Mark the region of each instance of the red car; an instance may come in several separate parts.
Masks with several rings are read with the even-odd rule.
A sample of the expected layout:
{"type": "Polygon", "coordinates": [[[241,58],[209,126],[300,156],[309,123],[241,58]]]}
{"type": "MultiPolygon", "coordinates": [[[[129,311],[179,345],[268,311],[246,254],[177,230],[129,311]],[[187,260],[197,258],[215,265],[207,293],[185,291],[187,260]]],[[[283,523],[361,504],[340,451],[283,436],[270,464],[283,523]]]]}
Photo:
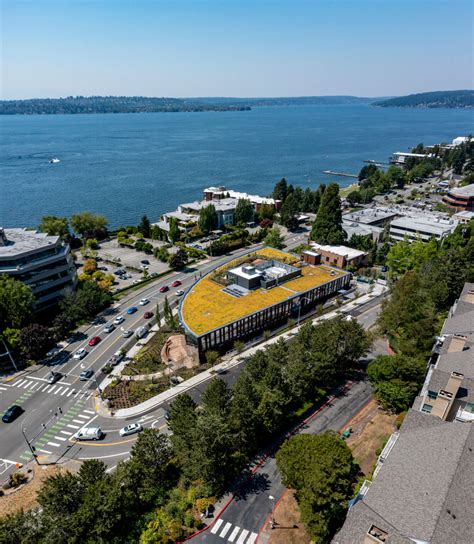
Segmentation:
{"type": "Polygon", "coordinates": [[[177,287],[181,285],[181,281],[177,280],[172,283],[172,287],[177,287]]]}
{"type": "Polygon", "coordinates": [[[167,292],[169,289],[169,287],[167,286],[162,286],[159,291],[162,293],[167,292]]]}
{"type": "Polygon", "coordinates": [[[148,311],[144,313],[144,317],[145,319],[149,319],[154,316],[153,312],[149,311],[148,311]]]}
{"type": "Polygon", "coordinates": [[[98,336],[95,336],[91,338],[88,343],[89,345],[90,346],[94,346],[98,344],[101,340],[102,339],[98,336]]]}

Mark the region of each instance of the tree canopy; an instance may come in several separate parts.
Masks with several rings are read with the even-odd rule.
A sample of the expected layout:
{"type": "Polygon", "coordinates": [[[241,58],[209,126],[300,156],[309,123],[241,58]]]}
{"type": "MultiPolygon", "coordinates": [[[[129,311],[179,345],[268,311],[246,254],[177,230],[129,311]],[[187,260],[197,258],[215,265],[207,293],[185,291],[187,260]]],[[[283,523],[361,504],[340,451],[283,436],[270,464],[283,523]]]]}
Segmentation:
{"type": "Polygon", "coordinates": [[[97,234],[102,235],[98,237],[103,237],[104,233],[105,233],[108,222],[107,218],[103,215],[86,211],[84,212],[78,213],[71,216],[70,221],[71,226],[75,232],[84,238],[89,237],[97,237],[97,234]]]}
{"type": "Polygon", "coordinates": [[[39,228],[40,231],[52,236],[59,236],[63,238],[70,234],[69,229],[69,222],[67,218],[55,216],[43,216],[40,223],[39,228]]]}
{"type": "Polygon", "coordinates": [[[238,223],[242,223],[253,222],[255,215],[255,211],[253,206],[250,201],[251,200],[245,199],[239,199],[236,206],[235,213],[235,223],[240,224],[238,223]]]}
{"type": "Polygon", "coordinates": [[[218,218],[216,210],[214,204],[209,204],[201,209],[199,215],[199,219],[198,223],[200,228],[202,232],[208,233],[212,230],[216,229],[218,225],[218,218]]]}
{"type": "Polygon", "coordinates": [[[345,238],[345,233],[342,227],[342,217],[341,202],[339,196],[339,184],[333,183],[328,186],[324,192],[317,214],[316,218],[311,231],[311,239],[318,243],[325,244],[338,245],[344,242],[345,238]]]}
{"type": "Polygon", "coordinates": [[[284,240],[279,227],[275,226],[269,229],[267,234],[264,240],[264,245],[275,248],[280,249],[284,247],[284,240]]]}
{"type": "Polygon", "coordinates": [[[31,316],[33,307],[34,297],[32,293],[31,288],[22,282],[11,277],[5,274],[0,274],[0,330],[8,328],[19,328],[26,323],[31,316]]]}

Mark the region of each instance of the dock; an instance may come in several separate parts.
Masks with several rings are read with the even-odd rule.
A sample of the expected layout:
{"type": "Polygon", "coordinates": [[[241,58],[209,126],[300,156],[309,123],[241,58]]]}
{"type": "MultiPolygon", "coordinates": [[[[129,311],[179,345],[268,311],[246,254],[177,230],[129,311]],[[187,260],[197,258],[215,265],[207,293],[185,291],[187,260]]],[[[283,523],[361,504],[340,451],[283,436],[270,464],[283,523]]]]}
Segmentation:
{"type": "Polygon", "coordinates": [[[391,163],[380,162],[373,160],[365,160],[362,162],[370,164],[374,164],[375,166],[380,167],[389,166],[390,164],[391,163]]]}
{"type": "Polygon", "coordinates": [[[340,172],[329,170],[324,170],[323,173],[330,175],[346,177],[353,178],[358,178],[358,175],[349,173],[340,172]]]}

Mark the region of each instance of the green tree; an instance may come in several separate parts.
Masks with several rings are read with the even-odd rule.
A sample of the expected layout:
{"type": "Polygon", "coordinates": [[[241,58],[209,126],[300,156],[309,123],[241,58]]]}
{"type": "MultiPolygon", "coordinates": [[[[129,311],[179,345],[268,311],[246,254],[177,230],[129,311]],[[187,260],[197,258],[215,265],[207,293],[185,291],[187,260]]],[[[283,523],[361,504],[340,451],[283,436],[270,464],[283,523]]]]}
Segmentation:
{"type": "Polygon", "coordinates": [[[296,217],[299,211],[299,206],[298,199],[295,193],[293,193],[288,195],[283,204],[280,210],[280,223],[290,230],[297,228],[298,222],[296,217]]]}
{"type": "Polygon", "coordinates": [[[408,357],[404,355],[396,355],[394,356],[380,356],[370,363],[367,370],[370,381],[374,388],[375,392],[375,396],[379,403],[386,409],[392,410],[396,412],[400,412],[408,410],[416,396],[422,384],[426,370],[426,362],[420,357],[408,357]]]}
{"type": "Polygon", "coordinates": [[[163,311],[163,317],[165,322],[170,328],[174,329],[176,326],[176,322],[170,305],[167,296],[165,296],[163,311]]]}
{"type": "Polygon", "coordinates": [[[399,189],[403,189],[407,181],[407,176],[404,170],[394,165],[390,165],[386,173],[387,180],[391,187],[395,187],[399,189]]]}
{"type": "Polygon", "coordinates": [[[70,234],[69,229],[69,223],[67,218],[55,216],[43,216],[40,223],[39,228],[40,231],[52,236],[59,236],[63,238],[70,234]]]}
{"type": "Polygon", "coordinates": [[[368,179],[378,170],[377,166],[374,164],[368,164],[363,166],[359,173],[358,177],[359,181],[364,181],[362,180],[368,179]]]}
{"type": "Polygon", "coordinates": [[[238,223],[242,223],[253,222],[255,215],[255,211],[253,206],[250,201],[251,200],[245,199],[239,199],[236,206],[235,213],[235,223],[240,224],[238,223]]]}
{"type": "Polygon", "coordinates": [[[36,544],[43,541],[43,535],[44,528],[41,521],[41,515],[37,509],[25,510],[21,509],[7,515],[0,517],[0,542],[11,544],[36,544]]]}
{"type": "Polygon", "coordinates": [[[79,234],[83,239],[99,234],[103,237],[105,235],[108,222],[107,218],[104,215],[96,214],[87,211],[72,215],[70,219],[70,223],[75,233],[79,234]]]}
{"type": "Polygon", "coordinates": [[[284,247],[283,236],[281,235],[281,231],[279,227],[275,226],[273,228],[269,229],[267,234],[264,240],[264,245],[275,248],[280,249],[284,247]]]}
{"type": "Polygon", "coordinates": [[[226,417],[229,414],[231,401],[231,391],[225,382],[219,378],[213,378],[205,389],[201,399],[201,404],[206,414],[214,413],[222,417],[226,417]]]}
{"type": "Polygon", "coordinates": [[[37,361],[41,359],[55,344],[55,339],[52,331],[48,327],[39,324],[33,323],[21,329],[19,344],[20,351],[25,358],[37,361]]]}
{"type": "Polygon", "coordinates": [[[334,183],[328,186],[323,195],[316,219],[311,230],[311,239],[319,243],[337,245],[343,243],[345,238],[345,234],[342,225],[342,217],[341,204],[339,196],[339,188],[338,184],[334,183]]]}
{"type": "Polygon", "coordinates": [[[180,248],[176,253],[172,255],[169,261],[170,267],[174,269],[181,269],[187,264],[188,260],[188,255],[186,251],[184,249],[180,248]]]}
{"type": "Polygon", "coordinates": [[[347,507],[347,501],[351,498],[358,473],[358,468],[347,445],[336,435],[327,433],[322,435],[300,434],[285,441],[276,456],[278,466],[282,474],[284,486],[296,489],[296,498],[300,508],[302,520],[315,543],[320,544],[330,541],[332,535],[343,521],[347,507]]]}
{"type": "Polygon", "coordinates": [[[144,238],[150,238],[151,234],[151,225],[147,215],[143,215],[139,224],[138,228],[140,232],[144,238]]]}
{"type": "Polygon", "coordinates": [[[26,323],[32,314],[34,298],[30,287],[22,282],[11,277],[5,274],[0,274],[0,330],[7,328],[19,328],[26,323]]]}
{"type": "Polygon", "coordinates": [[[326,184],[322,183],[318,186],[318,187],[313,196],[313,209],[311,210],[313,213],[317,213],[319,209],[322,199],[324,193],[326,189],[326,184]]]}
{"type": "Polygon", "coordinates": [[[208,233],[212,230],[216,229],[218,225],[218,218],[216,210],[214,204],[209,204],[201,209],[199,214],[199,218],[198,225],[202,232],[208,233]]]}
{"type": "Polygon", "coordinates": [[[258,217],[260,222],[266,219],[272,221],[274,217],[275,213],[275,209],[273,205],[265,204],[263,204],[260,208],[258,212],[258,217]]]}
{"type": "Polygon", "coordinates": [[[171,441],[176,455],[181,466],[187,466],[190,462],[196,436],[197,415],[196,410],[197,406],[190,396],[186,393],[180,395],[172,402],[170,410],[170,417],[168,425],[172,432],[171,441]]]}
{"type": "Polygon", "coordinates": [[[278,182],[277,182],[275,186],[273,191],[272,196],[275,200],[279,200],[283,202],[284,202],[287,196],[288,192],[288,186],[287,182],[285,178],[283,178],[278,182]]]}
{"type": "Polygon", "coordinates": [[[170,217],[169,222],[169,232],[168,237],[170,242],[173,244],[180,240],[181,234],[181,232],[179,228],[177,219],[173,217],[170,217]]]}

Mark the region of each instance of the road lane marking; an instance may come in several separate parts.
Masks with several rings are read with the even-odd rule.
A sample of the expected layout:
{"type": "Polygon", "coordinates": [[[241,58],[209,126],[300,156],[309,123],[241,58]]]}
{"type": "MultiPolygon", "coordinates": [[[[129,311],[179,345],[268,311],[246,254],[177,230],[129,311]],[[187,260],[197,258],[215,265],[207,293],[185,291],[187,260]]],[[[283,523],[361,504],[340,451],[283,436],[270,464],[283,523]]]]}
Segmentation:
{"type": "Polygon", "coordinates": [[[68,397],[76,391],[74,389],[70,389],[72,390],[68,393],[67,397],[68,397]]]}
{"type": "Polygon", "coordinates": [[[224,538],[227,533],[231,527],[233,525],[229,522],[228,521],[219,535],[219,537],[224,538]]]}
{"type": "Polygon", "coordinates": [[[240,535],[236,543],[237,544],[243,544],[246,538],[250,531],[244,529],[240,535]]]}
{"type": "Polygon", "coordinates": [[[110,458],[120,456],[127,455],[131,452],[128,451],[123,452],[114,454],[113,454],[102,456],[96,456],[96,455],[92,457],[78,457],[79,460],[101,459],[110,458]]]}
{"type": "Polygon", "coordinates": [[[76,425],[67,424],[66,427],[68,427],[74,429],[79,429],[80,427],[76,425]]]}
{"type": "Polygon", "coordinates": [[[37,392],[41,391],[47,387],[47,385],[45,384],[41,384],[36,391],[37,392]]]}
{"type": "Polygon", "coordinates": [[[231,534],[228,539],[229,542],[233,542],[235,539],[240,530],[240,527],[236,526],[231,534]]]}
{"type": "Polygon", "coordinates": [[[61,394],[62,397],[67,391],[68,393],[69,389],[70,388],[65,388],[63,392],[61,394]]]}
{"type": "Polygon", "coordinates": [[[66,441],[67,439],[63,437],[58,436],[54,436],[54,438],[55,440],[66,441]]]}
{"type": "Polygon", "coordinates": [[[82,414],[78,414],[76,417],[83,419],[89,419],[90,416],[82,414]]]}
{"type": "Polygon", "coordinates": [[[59,432],[68,436],[70,436],[74,433],[68,431],[62,430],[59,432]]]}
{"type": "Polygon", "coordinates": [[[30,379],[41,381],[47,382],[47,379],[46,378],[42,378],[36,377],[31,376],[30,379]]]}
{"type": "Polygon", "coordinates": [[[52,454],[52,452],[50,451],[38,448],[38,451],[43,452],[41,453],[52,454]]]}
{"type": "Polygon", "coordinates": [[[20,387],[21,385],[22,384],[26,382],[26,381],[28,381],[23,379],[19,381],[12,384],[13,386],[20,387]]]}
{"type": "Polygon", "coordinates": [[[78,423],[82,425],[83,423],[84,425],[84,421],[79,420],[75,419],[73,419],[72,422],[74,423],[78,423]]]}
{"type": "Polygon", "coordinates": [[[84,410],[84,412],[89,414],[93,415],[96,413],[90,410],[84,410]]]}
{"type": "Polygon", "coordinates": [[[53,442],[47,442],[46,445],[49,446],[59,447],[60,445],[60,444],[53,442]]]}
{"type": "Polygon", "coordinates": [[[216,534],[224,520],[221,519],[218,519],[215,523],[211,529],[211,533],[216,534]]]}
{"type": "Polygon", "coordinates": [[[248,539],[247,538],[246,544],[253,544],[255,543],[258,536],[258,533],[252,532],[248,539]]]}
{"type": "Polygon", "coordinates": [[[59,394],[59,392],[63,390],[63,387],[62,386],[60,387],[59,388],[55,393],[55,394],[59,394]]]}

